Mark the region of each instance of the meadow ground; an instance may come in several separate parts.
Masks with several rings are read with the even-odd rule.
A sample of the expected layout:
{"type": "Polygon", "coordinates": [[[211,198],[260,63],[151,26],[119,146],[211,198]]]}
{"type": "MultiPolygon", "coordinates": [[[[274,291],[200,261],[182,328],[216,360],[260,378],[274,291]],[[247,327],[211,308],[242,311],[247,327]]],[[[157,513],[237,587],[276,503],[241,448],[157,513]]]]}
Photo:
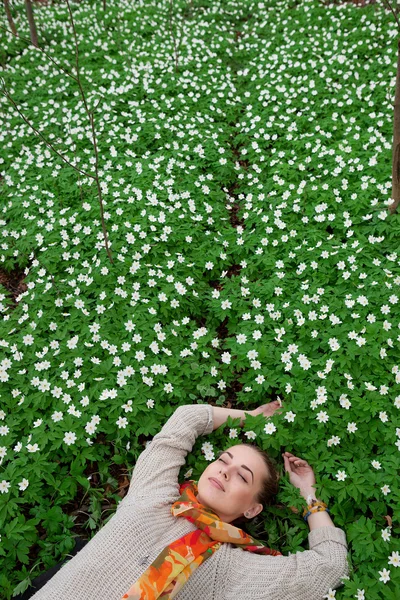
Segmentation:
{"type": "MultiPolygon", "coordinates": [[[[35,576],[63,559],[74,546],[74,535],[90,538],[110,519],[129,485],[129,476],[141,451],[180,404],[205,402],[250,410],[279,396],[286,410],[266,422],[264,417],[248,417],[242,430],[234,419],[194,445],[179,479],[197,478],[221,448],[243,441],[257,443],[282,465],[281,452],[285,449],[305,458],[316,471],[318,496],[329,505],[334,523],[346,531],[352,574],[330,598],[366,600],[396,600],[400,583],[400,508],[399,214],[390,215],[393,114],[398,32],[392,13],[380,3],[328,3],[316,0],[207,0],[100,3],[95,1],[33,3],[40,50],[20,38],[29,36],[23,0],[10,5],[20,39],[1,29],[0,224],[0,347],[0,588],[5,599],[24,590],[35,576]]],[[[290,507],[303,509],[304,501],[283,475],[277,502],[248,527],[250,534],[284,553],[306,550],[308,526],[290,507]]],[[[0,26],[10,28],[3,13],[0,26]]]]}

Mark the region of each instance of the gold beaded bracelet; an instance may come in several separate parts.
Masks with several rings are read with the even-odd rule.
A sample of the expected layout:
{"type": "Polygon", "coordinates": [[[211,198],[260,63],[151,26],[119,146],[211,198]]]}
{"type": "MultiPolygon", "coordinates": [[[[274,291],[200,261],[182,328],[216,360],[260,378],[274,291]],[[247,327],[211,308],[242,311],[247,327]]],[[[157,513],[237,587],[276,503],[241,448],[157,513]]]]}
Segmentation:
{"type": "Polygon", "coordinates": [[[305,521],[308,521],[308,517],[312,514],[323,511],[330,513],[326,503],[323,502],[315,499],[313,499],[310,503],[309,501],[307,508],[304,509],[303,513],[303,517],[305,521]]]}

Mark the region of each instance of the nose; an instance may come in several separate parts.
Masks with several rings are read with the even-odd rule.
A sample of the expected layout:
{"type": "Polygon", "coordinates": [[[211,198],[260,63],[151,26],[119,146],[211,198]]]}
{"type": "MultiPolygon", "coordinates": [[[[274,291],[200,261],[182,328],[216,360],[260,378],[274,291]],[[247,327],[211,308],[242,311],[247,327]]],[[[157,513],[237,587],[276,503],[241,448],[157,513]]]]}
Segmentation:
{"type": "Polygon", "coordinates": [[[227,467],[225,465],[223,469],[221,467],[220,473],[222,473],[222,474],[225,479],[227,478],[227,474],[226,471],[227,467]]]}

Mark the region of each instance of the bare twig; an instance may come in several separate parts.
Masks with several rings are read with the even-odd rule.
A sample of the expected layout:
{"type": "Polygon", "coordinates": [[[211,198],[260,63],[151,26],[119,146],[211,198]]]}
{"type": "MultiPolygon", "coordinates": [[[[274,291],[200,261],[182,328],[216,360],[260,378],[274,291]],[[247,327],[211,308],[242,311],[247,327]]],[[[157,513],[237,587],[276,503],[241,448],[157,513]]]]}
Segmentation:
{"type": "MultiPolygon", "coordinates": [[[[76,81],[76,77],[72,74],[67,71],[56,62],[44,49],[39,46],[36,47],[54,64],[54,65],[68,76],[72,78],[75,82],[76,81]]],[[[31,40],[27,38],[25,38],[21,36],[16,33],[15,36],[22,41],[26,42],[31,45],[31,40]]],[[[0,29],[2,29],[10,33],[13,33],[13,31],[8,29],[0,24],[0,29]]]]}
{"type": "Polygon", "coordinates": [[[31,0],[25,0],[25,6],[28,20],[31,39],[32,44],[36,47],[38,47],[37,33],[36,28],[31,0]]]}
{"type": "Polygon", "coordinates": [[[169,24],[169,29],[170,27],[171,34],[173,41],[174,47],[175,67],[175,72],[177,72],[178,68],[178,57],[179,49],[182,37],[182,34],[181,36],[178,47],[177,47],[175,34],[173,30],[172,23],[172,0],[170,0],[169,24]]]}
{"type": "Polygon", "coordinates": [[[384,4],[391,10],[399,28],[400,30],[400,23],[397,15],[396,12],[394,12],[390,3],[388,0],[383,0],[384,4]]]}
{"type": "Polygon", "coordinates": [[[13,34],[16,36],[18,35],[17,32],[11,13],[9,4],[9,0],[3,0],[4,2],[4,6],[8,22],[11,28],[13,34]]]}
{"type": "MultiPolygon", "coordinates": [[[[397,58],[396,81],[394,106],[393,131],[392,154],[392,181],[391,198],[392,202],[388,207],[388,211],[391,215],[395,213],[400,203],[400,39],[398,39],[397,46],[397,58]]],[[[394,11],[389,0],[383,0],[384,4],[391,11],[400,31],[400,25],[396,10],[394,11]]]]}
{"type": "Polygon", "coordinates": [[[107,231],[104,216],[104,210],[103,199],[98,170],[99,162],[99,158],[94,120],[93,114],[94,110],[90,111],[87,103],[85,94],[81,83],[79,67],[79,48],[75,25],[71,9],[69,0],[66,0],[71,22],[75,44],[75,62],[77,82],[81,95],[91,126],[93,143],[95,155],[95,176],[94,178],[96,182],[100,206],[101,220],[104,239],[106,249],[110,262],[113,263],[112,255],[109,247],[107,231]]]}
{"type": "Polygon", "coordinates": [[[394,106],[393,129],[392,158],[392,182],[391,199],[393,201],[388,207],[388,211],[391,215],[395,213],[400,203],[400,38],[397,45],[397,58],[396,81],[396,86],[394,106]]]}
{"type": "Polygon", "coordinates": [[[6,88],[4,80],[3,81],[3,93],[8,99],[21,117],[36,134],[42,139],[44,143],[56,153],[64,162],[83,175],[92,179],[95,179],[95,176],[79,169],[75,166],[58,151],[43,135],[40,131],[35,128],[32,124],[24,115],[18,107],[6,88]]]}
{"type": "MultiPolygon", "coordinates": [[[[18,113],[28,125],[43,141],[52,150],[67,164],[73,168],[79,173],[95,181],[96,183],[99,201],[103,234],[106,249],[110,262],[113,263],[112,255],[109,245],[107,232],[104,215],[104,207],[99,175],[99,156],[96,133],[94,123],[94,113],[101,101],[101,97],[90,112],[82,85],[80,76],[79,63],[79,48],[75,25],[70,5],[68,0],[65,0],[67,4],[74,36],[75,48],[75,60],[76,76],[62,68],[58,63],[40,47],[35,46],[44,54],[62,71],[68,76],[72,78],[78,85],[81,97],[90,122],[95,158],[95,176],[76,167],[57,150],[43,135],[39,130],[35,128],[32,124],[24,115],[18,107],[6,88],[5,82],[3,82],[3,92],[18,113]]],[[[23,41],[32,42],[29,40],[16,36],[23,41]]],[[[5,28],[0,25],[0,28],[11,31],[5,28]]]]}

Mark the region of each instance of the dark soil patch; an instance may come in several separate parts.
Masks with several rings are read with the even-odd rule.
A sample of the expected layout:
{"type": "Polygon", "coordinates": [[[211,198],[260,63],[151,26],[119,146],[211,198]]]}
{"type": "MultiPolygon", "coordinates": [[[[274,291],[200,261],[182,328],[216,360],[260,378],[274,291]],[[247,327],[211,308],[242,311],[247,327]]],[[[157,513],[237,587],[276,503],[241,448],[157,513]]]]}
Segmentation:
{"type": "Polygon", "coordinates": [[[24,269],[17,268],[12,271],[8,272],[0,268],[0,284],[4,286],[11,294],[13,304],[11,305],[14,309],[17,304],[17,297],[28,289],[24,281],[25,276],[24,269]]]}

